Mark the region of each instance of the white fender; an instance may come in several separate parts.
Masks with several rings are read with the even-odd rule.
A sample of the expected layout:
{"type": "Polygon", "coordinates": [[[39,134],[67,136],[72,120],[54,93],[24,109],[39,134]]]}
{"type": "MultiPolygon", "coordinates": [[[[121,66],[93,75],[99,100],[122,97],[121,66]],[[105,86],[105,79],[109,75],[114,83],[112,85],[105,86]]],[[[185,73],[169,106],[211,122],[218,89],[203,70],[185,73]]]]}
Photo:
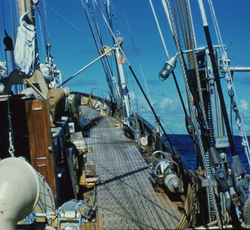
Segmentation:
{"type": "Polygon", "coordinates": [[[24,160],[14,157],[10,157],[12,158],[7,158],[0,161],[0,229],[11,230],[15,230],[17,222],[23,219],[30,214],[38,202],[40,189],[38,177],[35,171],[31,165],[24,160]]]}

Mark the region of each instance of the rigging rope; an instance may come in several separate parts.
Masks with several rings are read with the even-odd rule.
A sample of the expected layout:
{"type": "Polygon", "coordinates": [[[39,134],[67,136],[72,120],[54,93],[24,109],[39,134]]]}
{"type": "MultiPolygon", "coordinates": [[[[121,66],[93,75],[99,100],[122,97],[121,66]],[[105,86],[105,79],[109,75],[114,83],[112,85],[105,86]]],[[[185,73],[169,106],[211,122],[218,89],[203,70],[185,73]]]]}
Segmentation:
{"type": "MultiPolygon", "coordinates": [[[[45,28],[47,28],[47,13],[46,9],[45,0],[42,0],[42,6],[43,14],[42,19],[45,18],[44,23],[44,34],[46,34],[45,28]]],[[[47,44],[47,38],[45,35],[45,44],[47,44]]],[[[48,38],[49,40],[49,35],[48,38]]]]}
{"type": "MultiPolygon", "coordinates": [[[[49,42],[49,43],[51,46],[51,48],[53,52],[53,58],[55,59],[56,63],[56,64],[58,67],[59,70],[60,68],[60,66],[54,50],[50,40],[49,34],[47,30],[45,29],[47,28],[44,21],[42,15],[41,17],[41,13],[38,7],[37,9],[41,19],[44,31],[45,40],[46,40],[46,36],[47,34],[47,38],[49,42]]],[[[44,7],[45,9],[45,6],[44,7]]],[[[63,77],[62,78],[63,80],[63,77]]]]}
{"type": "Polygon", "coordinates": [[[4,60],[2,48],[1,42],[0,43],[1,56],[1,60],[4,60]]]}
{"type": "MultiPolygon", "coordinates": [[[[184,25],[185,25],[185,21],[184,14],[185,16],[184,12],[182,12],[183,20],[183,22],[182,23],[182,19],[180,9],[179,2],[180,1],[176,0],[179,17],[180,25],[181,25],[181,29],[183,37],[185,48],[186,50],[189,49],[189,43],[187,37],[185,37],[184,29],[183,27],[183,23],[184,21],[184,25]]],[[[176,28],[179,41],[180,40],[180,36],[179,34],[178,25],[177,18],[174,0],[172,0],[174,12],[176,24],[176,28]]]]}
{"type": "MultiPolygon", "coordinates": [[[[164,121],[165,120],[162,120],[159,116],[159,119],[165,126],[172,134],[175,134],[164,121]]],[[[148,112],[152,112],[151,111],[142,106],[142,105],[139,104],[137,105],[148,112]]],[[[177,138],[178,140],[178,137],[177,138]]]]}
{"type": "MultiPolygon", "coordinates": [[[[42,37],[42,31],[41,20],[41,15],[39,12],[39,16],[40,16],[39,18],[38,16],[39,22],[40,33],[42,46],[43,55],[44,59],[46,56],[44,52],[45,49],[46,51],[45,47],[42,37]]],[[[38,6],[37,11],[39,8],[38,6]]]]}
{"type": "MultiPolygon", "coordinates": [[[[157,17],[155,12],[154,7],[151,0],[149,0],[154,17],[158,28],[158,30],[160,34],[165,51],[168,59],[169,59],[169,57],[165,43],[165,42],[162,35],[160,26],[159,25],[157,17]]],[[[190,119],[187,113],[182,97],[180,91],[175,75],[174,70],[172,73],[173,77],[181,102],[186,118],[186,120],[188,120],[190,119]]],[[[196,142],[194,130],[193,123],[191,122],[192,133],[190,134],[192,135],[191,137],[194,143],[196,156],[198,156],[198,147],[196,142]]],[[[168,10],[167,12],[166,8],[166,4],[163,0],[162,3],[164,7],[166,14],[169,20],[168,10]]],[[[170,24],[170,28],[173,34],[173,32],[170,24]]],[[[188,112],[191,114],[191,111],[188,112]]]]}
{"type": "MultiPolygon", "coordinates": [[[[116,46],[116,56],[117,58],[115,59],[116,65],[118,72],[119,77],[119,81],[121,84],[121,91],[124,91],[123,86],[122,82],[121,82],[124,75],[124,74],[120,72],[121,70],[120,65],[118,65],[118,59],[117,55],[120,56],[120,54],[118,55],[119,51],[120,52],[123,54],[124,54],[121,46],[122,46],[123,43],[119,43],[118,39],[115,37],[113,32],[112,25],[112,20],[110,5],[108,1],[108,7],[106,3],[107,2],[102,3],[102,7],[103,11],[101,10],[96,1],[92,1],[95,2],[96,6],[99,10],[105,22],[109,33],[107,34],[111,35],[112,45],[116,44],[114,47],[116,46]],[[103,14],[106,12],[106,16],[103,14]],[[109,20],[109,24],[108,22],[109,20]]],[[[125,90],[127,91],[126,96],[124,93],[123,100],[124,100],[126,101],[125,105],[127,109],[128,114],[130,114],[131,111],[131,114],[135,119],[135,132],[137,133],[136,135],[139,139],[139,134],[137,120],[135,117],[137,116],[133,111],[131,107],[131,104],[129,100],[129,96],[128,92],[130,91],[125,90]]],[[[120,35],[117,24],[116,23],[117,29],[117,33],[119,38],[120,35]]],[[[130,118],[128,119],[134,119],[129,116],[130,118]]],[[[128,123],[130,124],[134,125],[132,123],[128,123]]],[[[134,127],[130,127],[133,128],[134,128],[134,127]]]]}
{"type": "MultiPolygon", "coordinates": [[[[47,42],[48,39],[50,43],[50,41],[49,36],[47,30],[46,31],[47,25],[47,14],[46,9],[45,0],[42,0],[41,3],[41,7],[39,4],[37,7],[38,13],[40,17],[39,18],[39,23],[41,36],[42,37],[42,31],[43,31],[44,41],[44,43],[42,42],[43,50],[43,52],[45,51],[48,57],[48,51],[47,53],[46,45],[48,44],[48,40],[47,42]],[[43,29],[42,28],[41,24],[43,25],[43,29]]],[[[44,58],[46,58],[46,55],[44,55],[44,58]]],[[[43,42],[43,40],[41,37],[41,42],[42,40],[43,42]]]]}
{"type": "MultiPolygon", "coordinates": [[[[106,79],[108,83],[110,91],[114,100],[117,102],[121,101],[120,100],[120,96],[118,88],[116,84],[116,81],[114,77],[108,61],[106,56],[101,60],[104,70],[106,79]]],[[[84,0],[82,0],[82,4],[88,21],[93,38],[94,39],[98,54],[101,51],[103,51],[103,47],[101,38],[98,33],[98,28],[96,27],[92,12],[88,3],[88,10],[86,6],[84,0]],[[99,43],[97,42],[97,38],[99,39],[99,43]],[[90,12],[91,14],[91,18],[90,17],[90,12]],[[92,21],[90,20],[92,18],[92,21]],[[94,22],[94,27],[93,25],[94,22]],[[93,29],[95,28],[96,30],[93,29]]],[[[94,5],[94,0],[93,3],[94,5]]]]}
{"type": "Polygon", "coordinates": [[[211,1],[208,0],[208,4],[209,4],[210,11],[214,26],[217,39],[218,45],[219,45],[219,49],[221,54],[225,52],[223,45],[222,37],[221,36],[218,23],[217,21],[215,12],[211,1]],[[222,50],[223,48],[223,52],[222,50]]]}
{"type": "Polygon", "coordinates": [[[100,37],[98,29],[99,28],[95,26],[97,25],[92,26],[93,22],[95,24],[94,21],[92,11],[91,12],[90,7],[88,3],[87,3],[89,11],[88,11],[86,6],[84,2],[84,0],[82,0],[82,4],[88,21],[92,35],[93,38],[98,52],[103,49],[102,40],[100,37]],[[97,41],[96,37],[98,37],[99,38],[100,44],[97,43],[97,41]],[[91,17],[93,21],[90,21],[90,15],[91,17]],[[94,27],[96,30],[96,34],[93,28],[94,27]],[[101,43],[101,47],[100,45],[101,43]]]}
{"type": "Polygon", "coordinates": [[[215,29],[218,42],[220,50],[221,58],[222,58],[223,70],[225,73],[225,80],[227,81],[228,89],[228,93],[232,101],[234,96],[235,100],[234,102],[235,106],[233,110],[234,110],[236,114],[236,121],[239,131],[239,135],[240,135],[242,139],[242,143],[241,143],[244,148],[244,150],[248,160],[248,167],[250,164],[250,151],[248,139],[245,130],[242,117],[241,115],[240,108],[236,94],[230,70],[228,63],[226,59],[228,55],[226,49],[223,45],[223,43],[216,16],[213,5],[211,0],[207,0],[210,8],[210,12],[212,16],[215,29]]]}
{"type": "Polygon", "coordinates": [[[120,33],[118,27],[117,18],[116,20],[115,12],[113,4],[113,1],[111,1],[112,10],[113,14],[113,17],[115,21],[116,29],[118,33],[117,35],[121,34],[120,33]]]}
{"type": "MultiPolygon", "coordinates": [[[[179,2],[180,1],[176,0],[177,1],[177,5],[181,28],[185,48],[187,51],[190,47],[190,44],[188,39],[186,25],[185,14],[183,6],[183,1],[180,2],[182,3],[181,5],[182,11],[182,16],[180,10],[179,2]],[[185,29],[185,33],[184,30],[182,20],[183,15],[183,20],[185,29]]],[[[177,36],[180,41],[179,29],[178,27],[177,16],[175,6],[174,0],[172,0],[173,7],[175,19],[176,25],[177,36]]],[[[192,56],[190,53],[187,53],[187,57],[188,63],[189,68],[191,68],[191,63],[193,63],[192,56]]]]}
{"type": "MultiPolygon", "coordinates": [[[[164,134],[172,149],[173,153],[173,157],[177,156],[175,154],[179,155],[177,151],[172,144],[161,123],[154,110],[143,89],[135,74],[124,53],[121,47],[117,41],[116,45],[119,47],[120,51],[124,57],[127,64],[137,83],[145,98],[153,113],[157,122],[158,122],[164,134]]],[[[99,7],[96,1],[97,0],[94,0],[106,24],[115,40],[116,42],[116,39],[113,32],[112,31],[99,7]]]]}
{"type": "MultiPolygon", "coordinates": [[[[185,0],[186,9],[187,13],[188,23],[191,23],[189,24],[193,25],[193,22],[191,9],[190,0],[185,0]]],[[[194,40],[195,47],[197,47],[196,39],[195,34],[194,25],[191,29],[190,27],[189,30],[193,30],[192,32],[193,36],[193,40],[194,40]]]]}
{"type": "MultiPolygon", "coordinates": [[[[190,2],[191,1],[187,0],[185,1],[185,5],[187,14],[187,20],[189,33],[187,32],[185,33],[190,35],[186,35],[187,39],[189,38],[188,45],[189,43],[189,48],[191,39],[195,48],[197,47],[196,45],[196,41],[194,32],[194,28],[192,18],[191,11],[190,2]]],[[[200,157],[200,150],[196,141],[194,124],[193,123],[191,119],[191,124],[190,135],[193,141],[194,145],[197,162],[197,166],[198,168],[198,163],[202,164],[200,157]]],[[[194,64],[193,63],[193,56],[189,54],[190,55],[187,55],[188,60],[190,60],[193,68],[194,64]]],[[[194,106],[188,102],[189,110],[189,114],[191,114],[191,111],[190,106],[194,106]]],[[[181,0],[182,2],[182,11],[184,15],[184,11],[183,0],[181,0]]],[[[187,27],[186,24],[186,19],[185,22],[185,28],[187,27]]]]}
{"type": "MultiPolygon", "coordinates": [[[[186,19],[185,15],[184,6],[183,0],[181,0],[181,5],[183,18],[185,31],[185,36],[184,36],[184,33],[183,35],[184,37],[186,37],[187,43],[186,41],[187,45],[187,48],[190,49],[191,45],[191,41],[192,37],[191,36],[191,31],[189,34],[188,31],[187,26],[187,22],[188,21],[188,28],[190,29],[190,27],[193,28],[193,23],[191,26],[189,23],[188,17],[189,19],[189,15],[187,13],[187,20],[186,19]]],[[[187,56],[189,64],[189,68],[193,68],[194,66],[193,62],[193,58],[192,55],[188,54],[187,55],[187,56]]]]}
{"type": "MultiPolygon", "coordinates": [[[[160,36],[162,40],[163,45],[166,53],[167,58],[169,59],[169,55],[166,47],[165,42],[162,35],[161,29],[159,25],[157,17],[155,12],[154,7],[152,3],[152,0],[149,0],[153,14],[157,25],[160,36]]],[[[182,105],[185,115],[188,116],[187,111],[186,113],[186,109],[182,98],[178,84],[175,76],[174,71],[172,73],[177,89],[182,105]]]]}
{"type": "Polygon", "coordinates": [[[169,56],[167,48],[164,40],[160,26],[158,21],[157,16],[155,12],[154,6],[153,5],[152,0],[149,0],[150,5],[155,19],[159,33],[163,44],[166,55],[169,60],[169,56]]]}
{"type": "MultiPolygon", "coordinates": [[[[185,13],[183,1],[181,0],[181,5],[183,18],[185,30],[185,33],[183,28],[181,16],[179,4],[178,0],[177,0],[177,4],[180,20],[181,27],[184,41],[186,50],[187,49],[189,49],[189,46],[192,50],[192,52],[190,56],[188,53],[187,58],[188,56],[188,62],[190,63],[190,59],[191,57],[192,66],[193,64],[195,70],[197,83],[198,89],[199,101],[201,108],[202,115],[206,124],[206,128],[207,126],[207,125],[205,109],[203,101],[201,86],[199,74],[197,59],[195,49],[196,48],[195,45],[196,45],[193,38],[194,36],[192,33],[194,30],[191,29],[189,33],[190,35],[190,40],[189,42],[188,36],[185,13]]],[[[175,8],[174,0],[172,0],[176,24],[176,29],[177,29],[176,33],[177,35],[177,39],[180,41],[178,29],[178,25],[175,8]]],[[[193,24],[190,24],[189,22],[189,28],[193,28],[193,24]]],[[[190,64],[188,65],[191,66],[190,64]]]]}
{"type": "MultiPolygon", "coordinates": [[[[3,21],[2,19],[3,25],[3,32],[6,30],[5,25],[5,16],[4,11],[5,13],[4,6],[4,0],[2,0],[2,11],[3,21]]],[[[2,50],[1,43],[0,41],[0,46],[1,52],[2,60],[4,60],[4,56],[2,50]]]]}
{"type": "MultiPolygon", "coordinates": [[[[209,117],[207,118],[206,114],[205,109],[202,92],[201,88],[200,77],[199,75],[198,64],[195,49],[195,43],[193,31],[195,30],[190,29],[190,43],[192,51],[192,55],[193,65],[195,69],[197,82],[199,96],[200,100],[200,104],[202,112],[203,119],[205,119],[207,129],[206,129],[208,141],[209,141],[209,145],[210,147],[214,146],[214,142],[213,137],[208,131],[210,130],[208,120],[209,122],[209,117]]],[[[215,208],[216,203],[215,205],[213,198],[214,194],[213,195],[213,190],[209,187],[209,194],[210,200],[213,202],[210,202],[211,206],[211,209],[212,217],[218,217],[216,209],[217,209],[217,205],[215,208]]],[[[207,168],[211,182],[213,183],[214,178],[212,176],[210,166],[210,161],[207,161],[207,168]]],[[[189,28],[193,28],[193,24],[188,19],[189,28]]],[[[217,191],[217,187],[216,186],[213,187],[216,194],[217,191]]],[[[205,157],[209,154],[207,153],[206,152],[205,157]]]]}
{"type": "MultiPolygon", "coordinates": [[[[110,4],[109,0],[106,4],[106,1],[101,1],[103,11],[106,12],[106,17],[108,18],[109,24],[112,28],[112,18],[111,13],[110,4]]],[[[109,69],[112,74],[111,74],[113,81],[114,84],[116,88],[116,92],[117,92],[119,98],[121,98],[120,91],[119,91],[117,83],[115,77],[114,77],[112,72],[113,66],[112,68],[113,62],[108,62],[109,69]]],[[[98,21],[97,12],[95,4],[93,0],[92,0],[93,6],[95,13],[97,22],[98,30],[99,28],[100,37],[102,36],[101,33],[100,27],[98,21]]],[[[107,32],[109,36],[111,47],[115,43],[114,39],[110,33],[109,29],[107,27],[107,32]]],[[[118,66],[117,59],[115,57],[115,64],[117,68],[118,66]]],[[[116,25],[117,30],[117,34],[119,34],[118,29],[118,25],[116,25]]],[[[113,28],[112,29],[113,31],[113,28]]]]}
{"type": "Polygon", "coordinates": [[[13,8],[12,1],[10,1],[11,10],[12,20],[13,34],[14,40],[14,44],[16,41],[16,34],[14,21],[14,17],[13,8]]]}
{"type": "MultiPolygon", "coordinates": [[[[186,0],[185,8],[186,6],[187,17],[187,21],[189,33],[188,32],[189,36],[189,47],[191,47],[191,40],[193,43],[194,48],[196,48],[197,47],[196,42],[196,40],[194,30],[194,25],[192,19],[191,11],[190,7],[190,3],[189,1],[187,2],[186,0]]],[[[192,68],[194,68],[193,60],[193,56],[191,55],[190,55],[187,57],[191,60],[192,68]]]]}
{"type": "Polygon", "coordinates": [[[6,26],[5,25],[5,16],[4,11],[5,13],[4,6],[4,1],[2,1],[2,9],[3,23],[3,27],[5,31],[6,26]]]}
{"type": "MultiPolygon", "coordinates": [[[[208,127],[207,122],[206,114],[205,109],[203,98],[201,86],[199,70],[198,69],[198,64],[196,54],[195,47],[196,49],[193,39],[192,29],[190,32],[191,32],[191,45],[192,51],[193,61],[195,72],[197,83],[198,89],[199,101],[201,108],[202,115],[205,122],[206,127],[208,127]]],[[[212,144],[211,142],[210,144],[212,144]]]]}
{"type": "Polygon", "coordinates": [[[92,20],[96,30],[96,32],[99,38],[101,46],[103,47],[104,45],[102,39],[102,35],[101,33],[99,24],[97,14],[95,5],[93,0],[92,1],[93,7],[95,15],[95,18],[89,4],[88,5],[88,1],[87,3],[90,14],[92,18],[92,20]]]}
{"type": "MultiPolygon", "coordinates": [[[[107,6],[107,4],[109,5],[110,4],[105,2],[107,1],[104,0],[102,1],[101,2],[102,12],[105,12],[106,14],[106,16],[105,16],[108,20],[110,27],[112,30],[113,32],[113,26],[110,13],[110,9],[109,6],[107,6]]],[[[107,31],[108,36],[109,34],[109,39],[110,39],[112,46],[114,42],[112,35],[110,33],[109,29],[107,28],[106,27],[107,31]]]]}
{"type": "MultiPolygon", "coordinates": [[[[184,104],[183,100],[176,77],[175,76],[174,69],[172,72],[173,77],[181,102],[185,115],[185,119],[187,123],[190,120],[191,120],[187,112],[184,104]]],[[[162,35],[160,26],[159,25],[157,17],[155,12],[154,7],[151,0],[149,0],[154,17],[158,28],[158,30],[160,34],[165,51],[168,59],[169,59],[169,57],[168,52],[166,47],[165,42],[162,35]]],[[[192,139],[194,144],[195,152],[197,160],[197,165],[198,167],[199,153],[199,149],[197,144],[196,141],[195,135],[193,122],[191,121],[191,130],[190,135],[192,139]]],[[[173,133],[167,125],[162,121],[169,130],[173,133]]],[[[165,9],[165,11],[168,16],[168,13],[165,9]]],[[[191,114],[191,112],[189,109],[189,114],[191,114]]],[[[188,128],[187,124],[186,123],[187,128],[186,126],[187,130],[188,128]]],[[[162,4],[165,5],[165,4],[166,3],[162,4]]],[[[171,30],[172,32],[172,29],[171,30]]]]}
{"type": "MultiPolygon", "coordinates": [[[[184,5],[183,0],[181,0],[181,6],[183,18],[184,23],[185,35],[187,42],[186,42],[187,44],[188,50],[190,46],[189,36],[187,35],[189,34],[187,28],[187,22],[185,14],[184,5]]],[[[179,7],[179,4],[178,5],[179,7]]]]}
{"type": "Polygon", "coordinates": [[[49,9],[55,13],[66,23],[71,27],[84,36],[85,36],[91,39],[92,40],[90,35],[87,35],[85,34],[81,31],[75,26],[62,16],[62,15],[57,12],[46,3],[45,4],[49,9]]]}
{"type": "Polygon", "coordinates": [[[144,82],[147,92],[151,105],[152,103],[151,97],[150,95],[147,84],[145,78],[142,68],[141,64],[140,63],[137,51],[135,45],[132,35],[128,22],[125,12],[125,11],[122,4],[121,0],[120,1],[123,11],[124,15],[127,25],[130,35],[134,50],[135,50],[136,55],[140,68],[144,82]]]}
{"type": "MultiPolygon", "coordinates": [[[[190,47],[192,49],[192,53],[189,55],[187,55],[188,61],[190,63],[190,58],[193,67],[195,71],[195,73],[197,84],[199,99],[200,106],[201,108],[201,112],[205,123],[205,127],[207,127],[208,127],[207,122],[205,109],[203,99],[201,87],[199,72],[198,67],[197,59],[195,49],[196,48],[195,45],[196,45],[193,32],[194,30],[195,29],[190,29],[189,33],[190,41],[189,41],[188,37],[188,33],[186,24],[186,20],[184,7],[183,0],[181,0],[181,5],[183,18],[185,30],[185,33],[182,25],[182,21],[180,13],[180,9],[178,0],[177,1],[177,3],[182,31],[185,44],[185,47],[188,48],[190,47]]],[[[193,24],[188,19],[188,27],[191,28],[193,28],[193,24]]],[[[210,143],[210,145],[214,145],[213,144],[211,141],[211,139],[209,139],[210,143]]],[[[176,26],[178,29],[177,18],[176,20],[176,26]]],[[[175,12],[175,8],[174,6],[174,10],[175,12]]],[[[178,36],[176,37],[180,36],[177,34],[178,36]]],[[[188,65],[191,66],[190,64],[188,65]]],[[[207,130],[206,128],[204,129],[207,130]]]]}
{"type": "MultiPolygon", "coordinates": [[[[216,217],[218,221],[218,224],[220,228],[222,227],[221,223],[218,209],[214,192],[213,193],[214,189],[215,182],[212,184],[210,177],[208,173],[208,167],[206,162],[204,146],[203,145],[200,134],[198,124],[197,122],[194,122],[198,140],[200,145],[202,160],[206,174],[206,175],[211,193],[215,211],[216,217]]],[[[185,82],[186,89],[190,92],[188,81],[185,64],[180,44],[176,33],[172,16],[170,7],[169,0],[166,0],[166,4],[170,22],[172,28],[173,34],[179,55],[179,57],[183,74],[185,82]]],[[[193,107],[191,105],[191,111],[194,121],[196,116],[196,115],[193,107]]],[[[192,104],[192,100],[191,95],[189,92],[188,97],[189,102],[190,100],[190,104],[192,104]]]]}

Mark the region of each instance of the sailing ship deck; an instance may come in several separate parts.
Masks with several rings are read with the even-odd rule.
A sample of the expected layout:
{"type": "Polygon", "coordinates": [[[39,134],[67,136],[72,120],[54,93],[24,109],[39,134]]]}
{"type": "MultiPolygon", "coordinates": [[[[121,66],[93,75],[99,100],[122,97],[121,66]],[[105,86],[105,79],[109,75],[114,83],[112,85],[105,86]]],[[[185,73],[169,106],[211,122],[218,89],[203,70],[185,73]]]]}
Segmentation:
{"type": "Polygon", "coordinates": [[[93,148],[93,151],[88,153],[88,162],[95,162],[97,174],[99,181],[97,188],[98,211],[97,218],[99,225],[99,229],[172,229],[176,227],[181,217],[180,213],[165,194],[155,192],[149,179],[149,170],[146,163],[136,145],[132,140],[125,135],[123,129],[114,127],[115,122],[112,118],[106,117],[102,117],[96,114],[96,111],[84,108],[88,110],[88,116],[90,120],[95,120],[95,126],[90,129],[89,137],[85,138],[88,148],[93,148]]]}

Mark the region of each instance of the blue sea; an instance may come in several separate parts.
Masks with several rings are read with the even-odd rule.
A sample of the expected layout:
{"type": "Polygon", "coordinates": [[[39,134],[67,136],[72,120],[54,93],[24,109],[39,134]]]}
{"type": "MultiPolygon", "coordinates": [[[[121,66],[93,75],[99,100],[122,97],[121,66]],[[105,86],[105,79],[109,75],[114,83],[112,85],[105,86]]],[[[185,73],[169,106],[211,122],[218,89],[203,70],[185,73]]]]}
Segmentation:
{"type": "MultiPolygon", "coordinates": [[[[183,135],[169,134],[168,136],[171,142],[182,156],[185,158],[194,169],[197,168],[195,153],[193,142],[190,136],[188,135],[183,135]]],[[[242,139],[238,136],[234,136],[234,142],[236,150],[236,152],[239,156],[240,159],[243,166],[246,170],[247,174],[250,174],[250,167],[248,167],[248,161],[244,151],[243,145],[242,147],[241,143],[242,139]]],[[[228,158],[229,168],[231,165],[231,153],[230,148],[227,148],[228,154],[227,153],[228,158]]],[[[248,141],[250,141],[250,137],[248,137],[248,141]]]]}

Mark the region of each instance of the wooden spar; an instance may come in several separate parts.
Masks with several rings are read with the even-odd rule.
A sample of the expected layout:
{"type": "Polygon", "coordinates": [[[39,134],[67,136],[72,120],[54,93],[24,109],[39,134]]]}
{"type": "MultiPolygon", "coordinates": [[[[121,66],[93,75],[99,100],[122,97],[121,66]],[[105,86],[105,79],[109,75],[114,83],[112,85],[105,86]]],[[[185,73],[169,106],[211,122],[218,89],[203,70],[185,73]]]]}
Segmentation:
{"type": "Polygon", "coordinates": [[[25,6],[24,1],[19,1],[19,6],[20,18],[21,16],[22,15],[25,13],[25,6]]]}
{"type": "Polygon", "coordinates": [[[13,8],[12,1],[11,2],[11,7],[12,21],[13,30],[14,38],[14,44],[16,41],[16,34],[15,29],[14,18],[13,14],[14,16],[13,12],[13,8]]]}
{"type": "Polygon", "coordinates": [[[34,12],[33,10],[32,12],[32,7],[33,5],[32,0],[26,0],[25,2],[21,0],[19,1],[19,5],[20,17],[26,12],[30,10],[31,10],[31,12],[27,14],[27,23],[30,24],[34,25],[35,27],[34,12]]]}

